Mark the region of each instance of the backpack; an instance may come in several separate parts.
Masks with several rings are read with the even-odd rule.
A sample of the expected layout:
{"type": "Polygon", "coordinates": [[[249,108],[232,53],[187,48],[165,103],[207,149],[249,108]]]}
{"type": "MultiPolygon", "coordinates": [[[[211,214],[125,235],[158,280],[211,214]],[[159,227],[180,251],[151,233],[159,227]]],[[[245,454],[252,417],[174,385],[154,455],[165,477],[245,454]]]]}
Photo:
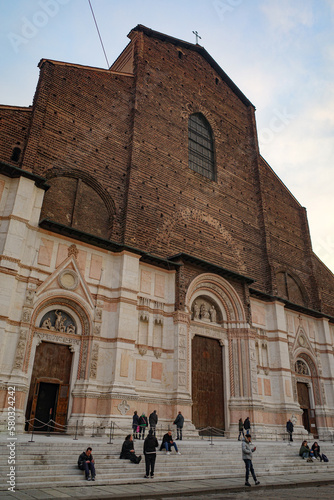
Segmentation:
{"type": "Polygon", "coordinates": [[[322,458],[324,462],[329,462],[329,460],[325,454],[322,454],[322,458]]]}

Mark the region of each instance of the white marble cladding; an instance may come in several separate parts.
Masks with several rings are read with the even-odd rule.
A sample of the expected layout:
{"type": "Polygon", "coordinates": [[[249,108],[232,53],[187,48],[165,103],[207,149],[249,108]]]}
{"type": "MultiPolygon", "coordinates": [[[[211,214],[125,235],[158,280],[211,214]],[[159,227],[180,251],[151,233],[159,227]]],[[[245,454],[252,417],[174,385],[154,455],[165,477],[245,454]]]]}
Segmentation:
{"type": "MultiPolygon", "coordinates": [[[[229,282],[218,276],[204,273],[193,280],[188,289],[185,311],[175,311],[175,272],[142,263],[139,255],[126,252],[114,253],[49,232],[37,227],[44,192],[35,186],[33,181],[25,178],[15,179],[0,176],[4,187],[0,201],[0,282],[0,375],[3,389],[14,382],[22,393],[23,407],[18,409],[22,420],[25,412],[26,396],[29,390],[36,348],[40,342],[68,345],[73,353],[70,387],[70,403],[81,409],[79,398],[116,398],[145,401],[181,401],[190,408],[192,383],[191,376],[191,347],[194,334],[218,339],[223,346],[226,420],[230,421],[229,413],[237,403],[259,412],[284,415],[283,407],[300,416],[297,395],[295,365],[298,359],[307,364],[310,374],[308,381],[311,401],[315,401],[319,427],[325,429],[325,418],[334,420],[334,327],[325,319],[319,319],[288,310],[279,302],[264,303],[257,299],[251,299],[252,325],[247,324],[241,299],[229,282]],[[64,311],[75,321],[73,332],[41,327],[41,319],[48,313],[56,310],[64,311]],[[195,317],[193,305],[196,300],[216,306],[209,318],[195,317]]],[[[87,413],[98,411],[93,405],[87,413]]]]}

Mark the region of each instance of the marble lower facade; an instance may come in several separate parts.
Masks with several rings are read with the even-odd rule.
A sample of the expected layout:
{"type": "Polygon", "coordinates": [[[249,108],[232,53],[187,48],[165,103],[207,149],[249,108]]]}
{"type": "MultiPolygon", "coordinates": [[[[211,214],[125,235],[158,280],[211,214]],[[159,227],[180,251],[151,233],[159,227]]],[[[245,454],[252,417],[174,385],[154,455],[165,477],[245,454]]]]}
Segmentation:
{"type": "Polygon", "coordinates": [[[1,279],[0,312],[1,351],[0,356],[0,412],[1,431],[8,432],[8,411],[15,409],[15,432],[46,430],[46,422],[52,420],[60,431],[73,432],[77,424],[81,434],[91,434],[93,428],[107,434],[112,421],[117,432],[124,434],[131,426],[133,412],[149,414],[157,409],[160,425],[168,428],[181,410],[185,418],[185,432],[194,436],[199,428],[216,427],[231,436],[237,436],[239,419],[249,416],[255,436],[276,439],[285,435],[286,420],[292,419],[297,433],[328,438],[334,430],[334,325],[328,317],[291,309],[280,300],[250,296],[248,311],[232,280],[212,272],[202,272],[192,280],[186,291],[184,308],[176,310],[177,280],[177,264],[150,259],[128,248],[108,248],[93,241],[40,225],[39,218],[44,192],[32,178],[1,175],[2,191],[0,210],[2,220],[0,267],[1,279]]]}

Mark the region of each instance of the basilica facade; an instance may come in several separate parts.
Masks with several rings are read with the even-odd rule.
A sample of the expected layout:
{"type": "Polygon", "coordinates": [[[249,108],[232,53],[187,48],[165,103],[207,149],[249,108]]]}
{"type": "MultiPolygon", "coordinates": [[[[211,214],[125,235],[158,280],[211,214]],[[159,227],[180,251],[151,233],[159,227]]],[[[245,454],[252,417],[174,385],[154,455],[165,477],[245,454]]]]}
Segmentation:
{"type": "Polygon", "coordinates": [[[239,418],[249,417],[256,437],[283,437],[287,419],[293,420],[297,434],[328,438],[334,430],[334,276],[312,251],[306,212],[259,153],[254,106],[203,48],[138,25],[129,34],[130,42],[109,70],[44,59],[39,62],[40,76],[32,107],[0,106],[0,264],[1,286],[0,315],[0,393],[1,431],[7,430],[9,399],[15,391],[16,432],[33,429],[43,431],[51,419],[57,431],[70,432],[78,425],[81,433],[90,433],[93,427],[105,432],[113,421],[120,433],[130,429],[133,411],[148,414],[157,409],[159,424],[167,428],[180,410],[185,418],[185,430],[190,436],[209,426],[223,430],[227,436],[236,436],[239,418]]]}

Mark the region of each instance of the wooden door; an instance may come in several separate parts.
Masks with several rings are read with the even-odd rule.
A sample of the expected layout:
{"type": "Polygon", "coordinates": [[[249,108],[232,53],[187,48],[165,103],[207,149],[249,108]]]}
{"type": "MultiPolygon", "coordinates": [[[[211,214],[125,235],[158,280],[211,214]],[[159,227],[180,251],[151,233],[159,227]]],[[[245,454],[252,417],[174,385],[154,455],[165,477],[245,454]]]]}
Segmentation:
{"type": "MultiPolygon", "coordinates": [[[[66,425],[69,391],[69,387],[73,353],[72,353],[67,345],[56,344],[47,342],[42,342],[36,349],[34,364],[27,404],[26,416],[27,420],[33,420],[37,418],[38,399],[41,391],[41,384],[49,384],[47,394],[43,396],[53,400],[48,402],[49,408],[47,417],[45,413],[45,408],[41,407],[40,410],[43,411],[43,419],[39,418],[39,420],[49,419],[50,409],[52,409],[52,420],[57,421],[63,425],[66,425]],[[57,398],[54,394],[55,389],[53,384],[57,384],[57,398]]],[[[32,423],[25,428],[31,430],[32,423]]],[[[37,429],[37,421],[36,423],[36,431],[37,429]]]]}
{"type": "Polygon", "coordinates": [[[64,431],[64,427],[67,422],[67,413],[69,394],[69,384],[64,384],[60,386],[59,391],[57,405],[54,419],[56,423],[55,426],[57,431],[64,431]]]}
{"type": "Polygon", "coordinates": [[[297,386],[298,400],[300,406],[303,411],[302,419],[304,428],[309,432],[313,434],[314,438],[318,438],[317,426],[316,423],[315,410],[311,408],[310,400],[309,395],[309,389],[307,383],[297,382],[297,386]]]}
{"type": "Polygon", "coordinates": [[[208,338],[200,336],[195,336],[192,343],[192,394],[193,404],[192,419],[196,428],[213,427],[220,429],[224,429],[224,406],[223,373],[222,348],[218,340],[208,338]]]}

